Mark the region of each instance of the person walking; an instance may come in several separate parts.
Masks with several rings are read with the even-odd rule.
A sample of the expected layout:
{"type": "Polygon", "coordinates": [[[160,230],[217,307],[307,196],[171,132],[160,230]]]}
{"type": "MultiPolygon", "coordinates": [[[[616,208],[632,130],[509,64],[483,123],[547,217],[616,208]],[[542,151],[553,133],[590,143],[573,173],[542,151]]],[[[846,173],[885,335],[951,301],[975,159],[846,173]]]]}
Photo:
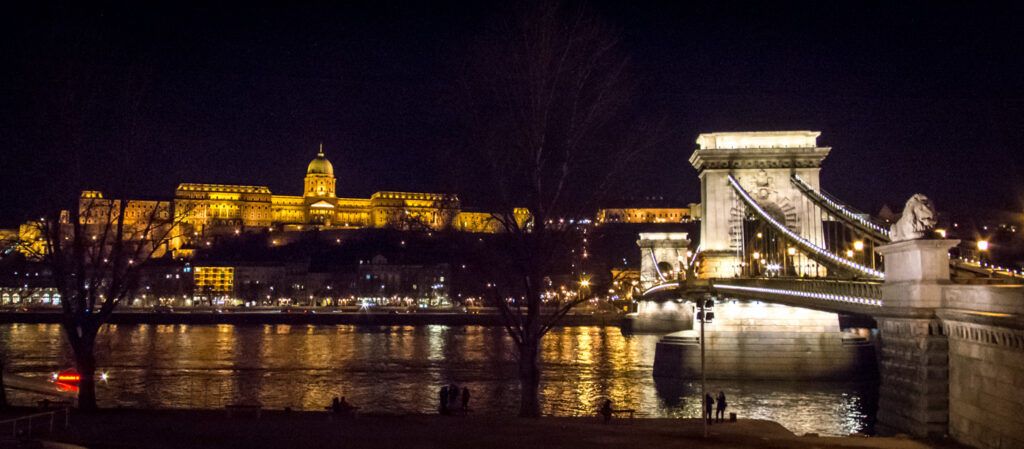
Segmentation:
{"type": "Polygon", "coordinates": [[[713,410],[713,406],[714,400],[709,392],[705,395],[704,414],[705,418],[708,425],[712,425],[713,410]]]}
{"type": "Polygon", "coordinates": [[[723,391],[719,391],[717,398],[716,411],[716,419],[720,422],[724,422],[725,418],[725,411],[727,406],[726,397],[723,391]]]}
{"type": "Polygon", "coordinates": [[[461,409],[463,414],[466,414],[468,411],[468,406],[470,398],[470,392],[468,387],[464,387],[462,391],[461,404],[462,405],[461,409]]]}

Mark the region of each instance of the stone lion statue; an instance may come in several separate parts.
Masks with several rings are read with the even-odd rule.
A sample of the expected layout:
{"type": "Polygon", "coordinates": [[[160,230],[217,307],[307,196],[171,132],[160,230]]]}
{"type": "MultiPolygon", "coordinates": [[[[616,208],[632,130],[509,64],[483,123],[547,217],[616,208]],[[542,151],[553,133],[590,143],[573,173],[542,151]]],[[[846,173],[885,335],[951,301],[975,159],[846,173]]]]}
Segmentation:
{"type": "Polygon", "coordinates": [[[890,238],[892,242],[922,238],[931,233],[934,229],[937,223],[935,216],[935,210],[930,200],[925,196],[921,194],[914,194],[907,202],[900,218],[890,229],[890,238]]]}

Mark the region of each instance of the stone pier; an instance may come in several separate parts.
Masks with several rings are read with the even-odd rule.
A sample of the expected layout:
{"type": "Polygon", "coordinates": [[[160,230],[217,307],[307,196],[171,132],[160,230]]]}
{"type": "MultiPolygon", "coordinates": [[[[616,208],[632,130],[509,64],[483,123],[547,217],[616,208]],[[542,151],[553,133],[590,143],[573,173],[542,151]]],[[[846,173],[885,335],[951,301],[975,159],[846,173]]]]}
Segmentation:
{"type": "Polygon", "coordinates": [[[948,343],[936,313],[941,304],[943,287],[950,284],[949,259],[948,252],[959,240],[908,240],[877,248],[886,258],[886,280],[882,290],[885,313],[876,317],[881,337],[880,376],[881,380],[878,419],[879,428],[884,432],[906,432],[916,436],[945,435],[948,421],[948,343]]]}
{"type": "Polygon", "coordinates": [[[884,311],[876,316],[881,336],[880,391],[878,427],[882,433],[902,432],[920,436],[948,435],[960,442],[981,448],[1024,448],[1024,285],[955,285],[950,282],[948,250],[958,242],[954,240],[909,240],[878,248],[886,258],[886,279],[883,289],[884,311]]]}

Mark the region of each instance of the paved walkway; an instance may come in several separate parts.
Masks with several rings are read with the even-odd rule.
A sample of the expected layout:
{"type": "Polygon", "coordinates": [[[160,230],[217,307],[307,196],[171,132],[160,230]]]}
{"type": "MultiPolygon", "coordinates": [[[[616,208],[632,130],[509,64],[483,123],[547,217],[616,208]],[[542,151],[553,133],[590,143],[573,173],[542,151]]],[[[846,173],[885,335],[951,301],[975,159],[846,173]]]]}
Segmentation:
{"type": "Polygon", "coordinates": [[[714,425],[710,437],[702,439],[700,420],[642,419],[620,419],[606,425],[596,418],[560,418],[522,419],[496,416],[364,415],[353,418],[333,417],[325,413],[264,411],[260,420],[253,417],[227,417],[224,411],[165,410],[161,411],[109,410],[94,414],[74,417],[72,430],[51,439],[81,445],[92,449],[111,448],[303,448],[391,448],[416,449],[439,448],[495,449],[556,448],[577,449],[642,447],[647,448],[871,448],[922,449],[930,446],[906,439],[854,437],[797,437],[775,422],[751,420],[714,425]]]}

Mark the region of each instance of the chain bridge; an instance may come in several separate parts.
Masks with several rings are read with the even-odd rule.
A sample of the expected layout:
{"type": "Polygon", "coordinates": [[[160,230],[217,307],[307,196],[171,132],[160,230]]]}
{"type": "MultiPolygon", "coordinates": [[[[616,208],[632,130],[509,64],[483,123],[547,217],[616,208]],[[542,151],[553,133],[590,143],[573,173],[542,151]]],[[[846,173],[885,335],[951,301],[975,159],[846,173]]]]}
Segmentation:
{"type": "MultiPolygon", "coordinates": [[[[947,434],[964,443],[982,447],[1024,447],[1024,293],[1024,278],[1020,272],[952,256],[950,252],[959,242],[922,230],[923,238],[894,238],[888,228],[821,189],[820,166],[832,148],[817,146],[818,131],[701,134],[690,160],[701,181],[701,222],[699,243],[693,246],[686,233],[642,233],[638,243],[643,254],[640,281],[645,293],[630,327],[670,333],[659,342],[655,363],[656,376],[696,377],[696,304],[703,300],[708,307],[708,377],[828,379],[852,379],[875,374],[880,380],[879,428],[918,435],[947,434]],[[698,283],[703,293],[693,294],[698,283]]],[[[912,200],[904,212],[905,221],[929,214],[912,200]]]]}

